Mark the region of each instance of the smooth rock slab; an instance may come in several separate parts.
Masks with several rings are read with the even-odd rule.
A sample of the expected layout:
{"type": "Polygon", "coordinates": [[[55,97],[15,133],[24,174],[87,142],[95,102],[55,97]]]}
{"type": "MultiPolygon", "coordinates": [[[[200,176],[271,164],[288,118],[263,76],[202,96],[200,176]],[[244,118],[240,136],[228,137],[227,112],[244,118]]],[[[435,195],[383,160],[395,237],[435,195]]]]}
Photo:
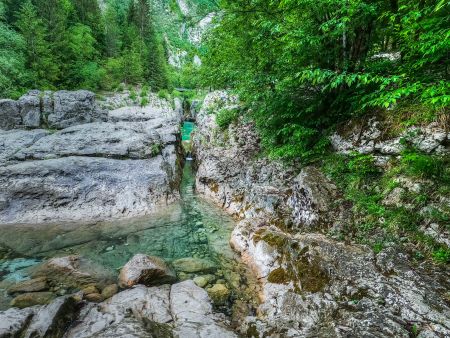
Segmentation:
{"type": "Polygon", "coordinates": [[[31,320],[36,310],[35,308],[29,308],[21,310],[16,308],[11,308],[5,311],[0,312],[0,337],[3,338],[15,337],[19,337],[21,333],[27,327],[31,320]]]}
{"type": "Polygon", "coordinates": [[[97,122],[95,123],[83,124],[67,128],[42,138],[29,147],[18,151],[14,156],[16,160],[40,160],[54,158],[73,156],[86,156],[105,157],[121,159],[143,159],[152,157],[158,155],[162,146],[159,134],[156,131],[147,129],[143,123],[115,123],[97,122]]]}
{"type": "Polygon", "coordinates": [[[177,197],[170,187],[171,179],[165,169],[167,165],[161,155],[148,160],[117,160],[101,158],[81,157],[71,157],[39,161],[31,161],[0,167],[0,201],[2,201],[0,211],[0,223],[37,223],[81,220],[88,221],[118,217],[143,215],[152,211],[158,206],[165,205],[177,197]]]}
{"type": "Polygon", "coordinates": [[[40,129],[30,130],[32,131],[20,130],[16,130],[4,131],[0,130],[0,166],[5,164],[13,159],[14,155],[32,145],[36,142],[41,138],[48,135],[49,133],[48,131],[40,129]]]}
{"type": "Polygon", "coordinates": [[[119,285],[124,288],[133,286],[137,284],[143,284],[147,286],[151,286],[174,282],[176,279],[175,273],[161,258],[142,254],[136,254],[131,260],[127,262],[120,272],[119,279],[119,285]]]}

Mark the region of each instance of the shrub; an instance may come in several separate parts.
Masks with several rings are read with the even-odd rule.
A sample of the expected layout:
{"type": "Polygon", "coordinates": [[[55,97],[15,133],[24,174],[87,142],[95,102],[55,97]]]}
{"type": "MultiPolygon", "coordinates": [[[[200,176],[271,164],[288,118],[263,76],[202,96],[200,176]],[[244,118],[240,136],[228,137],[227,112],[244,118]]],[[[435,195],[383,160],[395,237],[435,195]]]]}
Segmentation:
{"type": "Polygon", "coordinates": [[[222,109],[217,113],[216,118],[217,125],[223,130],[227,128],[230,124],[238,119],[239,115],[239,110],[237,109],[222,109]]]}
{"type": "Polygon", "coordinates": [[[158,96],[161,100],[162,99],[170,100],[170,96],[168,91],[167,89],[163,89],[158,92],[158,96]]]}
{"type": "Polygon", "coordinates": [[[140,106],[143,107],[147,105],[148,105],[149,101],[147,97],[142,97],[140,102],[140,106]]]}

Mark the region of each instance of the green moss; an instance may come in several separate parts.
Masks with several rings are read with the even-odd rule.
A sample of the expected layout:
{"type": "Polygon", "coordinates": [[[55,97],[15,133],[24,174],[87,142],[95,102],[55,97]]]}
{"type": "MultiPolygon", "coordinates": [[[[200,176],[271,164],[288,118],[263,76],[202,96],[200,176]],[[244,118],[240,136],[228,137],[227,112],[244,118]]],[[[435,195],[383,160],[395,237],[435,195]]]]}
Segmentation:
{"type": "Polygon", "coordinates": [[[287,273],[284,269],[280,267],[270,272],[267,279],[268,279],[268,282],[278,284],[287,284],[291,281],[291,277],[289,273],[287,273]]]}

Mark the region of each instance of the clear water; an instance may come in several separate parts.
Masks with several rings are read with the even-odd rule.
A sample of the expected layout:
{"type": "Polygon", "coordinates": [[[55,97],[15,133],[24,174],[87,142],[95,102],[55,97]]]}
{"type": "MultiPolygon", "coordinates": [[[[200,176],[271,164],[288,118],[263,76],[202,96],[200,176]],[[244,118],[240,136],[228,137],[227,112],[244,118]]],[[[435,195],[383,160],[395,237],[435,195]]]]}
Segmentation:
{"type": "Polygon", "coordinates": [[[9,299],[3,289],[13,282],[28,278],[26,269],[50,257],[78,254],[110,270],[115,277],[119,270],[136,252],[159,256],[170,262],[178,258],[189,257],[207,258],[215,262],[226,278],[233,278],[234,282],[243,285],[247,284],[243,266],[239,262],[229,245],[230,234],[234,226],[234,220],[217,207],[198,197],[194,192],[194,179],[191,162],[187,161],[184,168],[180,201],[163,208],[156,213],[140,218],[92,224],[57,224],[41,226],[29,226],[23,225],[0,227],[0,258],[4,257],[0,261],[0,309],[8,307],[9,299]]]}
{"type": "Polygon", "coordinates": [[[191,134],[195,129],[195,124],[196,123],[187,121],[183,123],[182,132],[182,140],[185,141],[190,141],[191,139],[191,134]]]}

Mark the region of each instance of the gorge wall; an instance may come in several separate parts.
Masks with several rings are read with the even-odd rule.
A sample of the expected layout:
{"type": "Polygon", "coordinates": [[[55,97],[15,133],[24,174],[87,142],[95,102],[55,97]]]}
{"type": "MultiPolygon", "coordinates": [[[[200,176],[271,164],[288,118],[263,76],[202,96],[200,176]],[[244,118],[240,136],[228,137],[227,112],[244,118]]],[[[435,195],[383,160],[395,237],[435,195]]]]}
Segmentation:
{"type": "MultiPolygon", "coordinates": [[[[237,100],[223,92],[215,92],[208,95],[197,118],[198,128],[194,137],[194,147],[198,168],[196,182],[197,192],[221,206],[239,220],[231,239],[232,246],[253,269],[263,286],[257,316],[248,316],[241,331],[249,336],[318,337],[409,337],[413,335],[420,337],[444,337],[450,334],[448,288],[449,272],[447,267],[425,263],[414,264],[406,253],[395,246],[388,246],[375,253],[370,247],[354,243],[350,238],[342,238],[342,229],[351,228],[356,220],[351,203],[345,199],[342,192],[323,172],[320,166],[295,167],[261,157],[258,137],[252,124],[240,120],[223,129],[217,127],[216,112],[236,105],[237,100]]],[[[355,133],[349,132],[345,135],[333,135],[333,142],[337,152],[369,145],[368,151],[393,147],[387,145],[397,145],[397,155],[401,148],[399,140],[383,140],[369,129],[364,129],[356,135],[358,142],[344,140],[355,133]]],[[[414,139],[431,152],[448,152],[448,134],[435,126],[420,131],[414,139]]],[[[376,153],[382,165],[386,163],[386,156],[395,156],[396,151],[376,153]]],[[[436,235],[445,239],[445,230],[436,235]]]]}

